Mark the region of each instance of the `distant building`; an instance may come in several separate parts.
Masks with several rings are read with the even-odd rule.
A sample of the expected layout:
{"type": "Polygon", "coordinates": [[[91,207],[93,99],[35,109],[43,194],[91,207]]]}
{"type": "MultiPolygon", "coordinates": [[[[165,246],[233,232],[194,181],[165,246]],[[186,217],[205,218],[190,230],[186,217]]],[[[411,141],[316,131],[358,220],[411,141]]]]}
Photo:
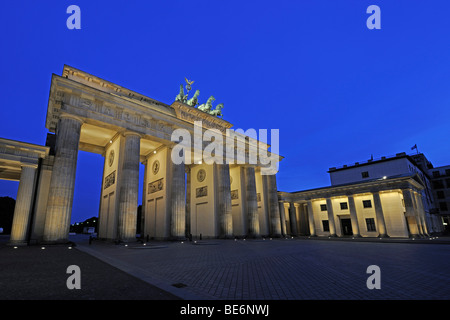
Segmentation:
{"type": "Polygon", "coordinates": [[[450,165],[445,166],[430,168],[429,171],[432,181],[434,198],[437,206],[436,210],[438,214],[442,217],[444,227],[448,233],[450,230],[450,165]]]}
{"type": "Polygon", "coordinates": [[[436,209],[436,202],[433,196],[433,184],[428,170],[432,165],[423,154],[411,155],[404,153],[399,153],[394,156],[379,158],[328,169],[332,186],[289,193],[279,191],[280,209],[283,229],[286,234],[329,236],[398,237],[414,237],[427,236],[444,231],[442,218],[436,209]]]}
{"type": "MultiPolygon", "coordinates": [[[[435,209],[436,207],[433,195],[432,185],[428,170],[432,165],[423,154],[408,155],[404,152],[398,153],[394,156],[381,157],[380,159],[372,159],[365,162],[357,162],[352,165],[348,165],[338,168],[330,168],[329,171],[331,183],[333,185],[345,183],[363,181],[402,174],[416,173],[423,182],[424,187],[421,192],[425,214],[428,224],[431,226],[440,223],[433,220],[439,220],[439,216],[431,216],[431,214],[436,213],[435,209]]],[[[440,232],[434,228],[433,226],[433,231],[440,232]]]]}
{"type": "Polygon", "coordinates": [[[95,233],[95,227],[84,227],[83,229],[83,233],[86,234],[91,234],[95,233]]]}

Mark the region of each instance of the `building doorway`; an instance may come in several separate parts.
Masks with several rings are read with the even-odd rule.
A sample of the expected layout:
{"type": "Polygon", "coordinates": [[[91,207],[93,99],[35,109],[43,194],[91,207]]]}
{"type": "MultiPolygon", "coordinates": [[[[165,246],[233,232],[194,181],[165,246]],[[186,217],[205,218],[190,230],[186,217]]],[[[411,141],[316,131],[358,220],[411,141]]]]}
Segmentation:
{"type": "Polygon", "coordinates": [[[341,223],[341,228],[343,236],[348,236],[353,235],[352,228],[351,219],[347,218],[343,219],[340,219],[341,223]]]}

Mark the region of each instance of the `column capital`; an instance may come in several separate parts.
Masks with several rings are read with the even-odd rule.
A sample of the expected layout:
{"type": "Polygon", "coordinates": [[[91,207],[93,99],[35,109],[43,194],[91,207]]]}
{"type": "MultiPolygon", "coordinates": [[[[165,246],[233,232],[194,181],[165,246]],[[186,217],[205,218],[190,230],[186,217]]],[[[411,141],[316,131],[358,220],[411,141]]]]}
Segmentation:
{"type": "Polygon", "coordinates": [[[37,164],[25,163],[21,163],[21,167],[22,169],[24,168],[28,168],[37,169],[38,167],[38,165],[37,164]]]}
{"type": "Polygon", "coordinates": [[[77,117],[77,116],[65,113],[63,113],[58,117],[61,119],[72,119],[78,121],[82,124],[85,122],[82,118],[77,117]]]}
{"type": "Polygon", "coordinates": [[[137,137],[142,138],[142,135],[138,133],[133,131],[127,131],[129,130],[121,132],[121,134],[125,137],[134,135],[135,136],[139,136],[137,137]]]}

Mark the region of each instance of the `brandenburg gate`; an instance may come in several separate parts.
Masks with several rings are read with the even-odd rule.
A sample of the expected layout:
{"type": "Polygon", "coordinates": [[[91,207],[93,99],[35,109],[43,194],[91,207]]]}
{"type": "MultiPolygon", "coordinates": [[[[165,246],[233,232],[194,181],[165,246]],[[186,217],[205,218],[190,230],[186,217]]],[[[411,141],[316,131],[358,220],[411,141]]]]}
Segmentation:
{"type": "Polygon", "coordinates": [[[10,243],[17,244],[30,243],[63,243],[68,241],[74,193],[78,150],[101,154],[104,158],[104,163],[99,214],[98,235],[100,239],[119,241],[135,241],[137,223],[141,225],[141,236],[164,240],[184,239],[189,236],[209,238],[256,237],[267,235],[275,237],[282,235],[275,173],[265,175],[264,170],[268,162],[264,157],[273,157],[280,161],[281,157],[268,151],[270,146],[250,137],[244,137],[245,159],[252,157],[253,144],[263,148],[267,156],[258,153],[256,163],[229,161],[238,151],[234,144],[221,163],[210,162],[208,158],[197,156],[208,143],[204,141],[199,144],[193,140],[211,129],[225,137],[232,124],[220,118],[222,104],[217,113],[205,111],[213,99],[202,105],[197,104],[198,92],[188,102],[181,92],[170,106],[69,66],[64,66],[62,75],[52,75],[45,127],[49,130],[46,146],[27,145],[0,139],[0,166],[7,158],[10,163],[16,161],[12,180],[20,180],[10,243]],[[177,163],[173,161],[174,149],[180,146],[172,137],[175,130],[183,130],[191,134],[190,149],[184,149],[182,156],[196,161],[177,163]],[[137,221],[140,163],[144,165],[144,184],[142,190],[142,221],[137,221]],[[15,150],[23,150],[31,160],[20,161],[15,150]],[[199,122],[202,126],[199,130],[196,126],[199,122]]]}

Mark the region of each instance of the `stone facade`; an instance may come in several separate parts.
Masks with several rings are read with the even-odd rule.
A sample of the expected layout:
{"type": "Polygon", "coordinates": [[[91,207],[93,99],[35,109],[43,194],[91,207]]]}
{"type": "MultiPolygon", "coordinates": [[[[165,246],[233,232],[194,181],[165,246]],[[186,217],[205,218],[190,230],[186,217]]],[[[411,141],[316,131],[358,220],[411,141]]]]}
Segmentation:
{"type": "MultiPolygon", "coordinates": [[[[278,207],[273,205],[277,195],[275,175],[267,176],[261,173],[267,162],[262,158],[250,165],[230,161],[230,154],[223,153],[223,162],[214,164],[207,158],[179,164],[174,162],[171,156],[175,145],[172,136],[173,130],[182,129],[191,134],[192,140],[188,142],[192,147],[184,157],[194,159],[205,149],[205,141],[196,142],[195,138],[212,129],[227,140],[227,130],[233,126],[226,121],[179,102],[168,105],[71,67],[65,66],[61,77],[53,73],[47,110],[46,127],[49,131],[47,146],[28,151],[32,160],[30,164],[17,161],[15,171],[10,173],[12,179],[23,181],[19,190],[12,243],[26,242],[61,243],[67,242],[72,211],[77,159],[79,150],[101,154],[104,158],[104,164],[99,213],[98,238],[126,242],[135,240],[137,224],[141,223],[141,236],[154,239],[223,238],[269,235],[280,235],[276,221],[280,221],[278,207]],[[137,221],[137,216],[140,162],[145,165],[141,221],[137,221]],[[36,175],[42,178],[35,183],[36,175]],[[33,198],[35,206],[30,208],[33,198]],[[32,220],[33,226],[26,224],[32,220]]],[[[267,150],[269,146],[244,136],[245,159],[255,156],[250,146],[262,146],[267,150]]],[[[0,157],[8,153],[8,146],[0,140],[0,157]]]]}
{"type": "Polygon", "coordinates": [[[369,237],[397,237],[401,238],[429,236],[432,232],[425,218],[425,213],[422,201],[423,180],[416,174],[405,174],[362,182],[350,183],[292,193],[284,192],[279,192],[280,209],[283,213],[286,235],[303,235],[332,237],[336,236],[369,237]]]}
{"type": "Polygon", "coordinates": [[[36,224],[40,223],[38,217],[34,213],[39,211],[41,199],[39,197],[40,191],[39,186],[46,184],[47,180],[44,173],[39,171],[45,171],[45,166],[44,159],[50,158],[50,148],[42,146],[4,139],[0,139],[0,162],[1,166],[0,175],[0,179],[20,181],[17,195],[10,240],[10,243],[14,245],[24,245],[28,244],[31,236],[30,232],[36,224]]]}

